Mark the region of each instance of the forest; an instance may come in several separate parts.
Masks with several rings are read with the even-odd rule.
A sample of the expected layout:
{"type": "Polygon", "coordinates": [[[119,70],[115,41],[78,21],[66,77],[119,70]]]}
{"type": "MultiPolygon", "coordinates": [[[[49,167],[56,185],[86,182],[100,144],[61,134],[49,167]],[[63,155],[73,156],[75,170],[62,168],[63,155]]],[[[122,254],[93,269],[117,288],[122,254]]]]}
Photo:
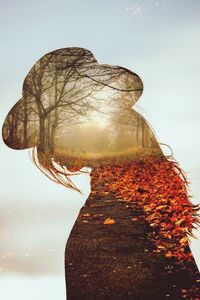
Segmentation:
{"type": "Polygon", "coordinates": [[[159,149],[158,144],[150,127],[141,115],[131,108],[141,94],[143,87],[140,79],[136,74],[116,66],[98,65],[91,54],[78,48],[70,51],[64,57],[62,50],[48,54],[35,64],[25,79],[23,86],[23,96],[9,113],[3,128],[4,143],[15,149],[23,149],[32,147],[37,145],[42,152],[51,154],[58,153],[66,156],[102,157],[111,156],[128,155],[146,147],[152,153],[159,149]]]}

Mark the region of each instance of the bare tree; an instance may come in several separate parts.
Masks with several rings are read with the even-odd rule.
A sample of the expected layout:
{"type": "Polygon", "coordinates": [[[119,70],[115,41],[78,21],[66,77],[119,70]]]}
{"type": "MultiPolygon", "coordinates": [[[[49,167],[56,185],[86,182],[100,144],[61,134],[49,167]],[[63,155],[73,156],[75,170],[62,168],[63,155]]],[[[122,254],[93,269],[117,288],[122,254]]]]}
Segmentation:
{"type": "MultiPolygon", "coordinates": [[[[125,95],[132,94],[135,99],[139,97],[142,91],[142,84],[140,78],[135,74],[126,69],[117,66],[99,65],[90,51],[80,48],[67,48],[52,52],[44,56],[35,64],[26,77],[23,86],[23,97],[12,111],[13,118],[12,123],[15,122],[15,132],[18,132],[18,141],[14,141],[16,147],[26,148],[38,144],[41,151],[54,153],[55,147],[55,137],[60,135],[64,128],[72,124],[78,124],[88,118],[91,113],[95,111],[101,113],[102,108],[106,100],[102,101],[100,94],[102,90],[106,89],[112,91],[112,93],[122,93],[125,95]]],[[[5,132],[9,129],[12,136],[11,126],[9,118],[4,128],[5,132]]]]}

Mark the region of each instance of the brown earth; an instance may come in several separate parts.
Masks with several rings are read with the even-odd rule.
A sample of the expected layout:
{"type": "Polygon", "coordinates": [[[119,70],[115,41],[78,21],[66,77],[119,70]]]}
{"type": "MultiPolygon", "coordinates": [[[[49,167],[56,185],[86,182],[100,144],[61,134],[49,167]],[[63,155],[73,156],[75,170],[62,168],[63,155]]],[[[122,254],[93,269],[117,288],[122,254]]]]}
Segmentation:
{"type": "MultiPolygon", "coordinates": [[[[67,245],[65,256],[65,266],[67,282],[68,300],[155,300],[172,299],[170,300],[189,299],[200,299],[198,292],[200,290],[194,276],[186,270],[176,265],[174,259],[166,258],[163,254],[154,252],[155,248],[148,237],[151,233],[152,229],[143,218],[143,211],[133,206],[135,202],[129,203],[122,200],[115,199],[114,195],[102,193],[99,186],[99,191],[88,199],[85,205],[82,209],[70,235],[67,245]],[[108,217],[115,220],[115,224],[103,224],[108,217]],[[194,289],[194,283],[196,291],[193,297],[186,292],[191,288],[194,289]]],[[[196,267],[194,263],[194,273],[196,273],[196,267]]]]}

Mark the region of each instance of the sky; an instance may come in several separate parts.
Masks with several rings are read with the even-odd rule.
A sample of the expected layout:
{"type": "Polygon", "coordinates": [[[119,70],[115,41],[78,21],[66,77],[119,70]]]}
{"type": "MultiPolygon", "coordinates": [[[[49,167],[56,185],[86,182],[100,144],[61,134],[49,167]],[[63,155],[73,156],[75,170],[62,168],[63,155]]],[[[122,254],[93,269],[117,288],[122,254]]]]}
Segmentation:
{"type": "MultiPolygon", "coordinates": [[[[194,203],[200,203],[200,190],[199,185],[200,175],[200,141],[198,133],[200,129],[200,107],[199,94],[200,62],[199,58],[200,48],[200,0],[105,0],[100,1],[92,0],[22,1],[0,0],[0,85],[1,89],[0,122],[1,127],[8,112],[21,96],[22,84],[26,75],[35,62],[46,53],[64,47],[83,47],[92,51],[99,63],[104,63],[123,66],[135,72],[143,79],[144,91],[135,108],[145,116],[152,126],[160,142],[169,144],[173,150],[175,157],[186,172],[191,183],[190,188],[194,203]]],[[[20,293],[20,300],[26,299],[26,289],[22,292],[16,287],[25,286],[30,289],[30,279],[42,291],[50,278],[63,278],[63,256],[66,240],[75,219],[89,192],[89,177],[76,178],[79,184],[87,186],[83,197],[51,182],[34,165],[27,150],[19,151],[10,149],[4,145],[1,138],[0,143],[1,188],[0,195],[0,233],[2,237],[0,248],[0,276],[4,283],[0,290],[5,300],[12,299],[12,292],[20,293]],[[8,288],[12,285],[13,289],[8,288]]],[[[60,300],[64,299],[64,282],[60,279],[54,287],[62,287],[60,300]]],[[[192,249],[195,256],[199,255],[200,244],[196,243],[192,249]]],[[[48,297],[49,300],[55,299],[53,289],[48,297]]]]}

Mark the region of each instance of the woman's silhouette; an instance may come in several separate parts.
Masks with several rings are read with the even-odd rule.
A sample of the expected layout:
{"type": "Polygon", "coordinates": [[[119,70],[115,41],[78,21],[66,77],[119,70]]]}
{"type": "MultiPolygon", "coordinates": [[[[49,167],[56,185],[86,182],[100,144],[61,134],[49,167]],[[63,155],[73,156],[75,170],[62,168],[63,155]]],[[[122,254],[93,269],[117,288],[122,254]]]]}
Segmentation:
{"type": "MultiPolygon", "coordinates": [[[[127,276],[122,269],[119,273],[117,283],[104,275],[112,259],[117,258],[120,250],[126,256],[130,251],[115,246],[109,253],[110,261],[102,260],[105,244],[98,242],[103,239],[99,225],[93,225],[92,233],[85,227],[91,214],[87,212],[88,207],[99,206],[98,197],[105,204],[104,209],[108,212],[108,202],[117,195],[117,188],[112,184],[118,180],[114,174],[117,169],[122,177],[137,161],[138,179],[143,167],[149,167],[147,160],[156,162],[159,166],[163,161],[167,161],[154,134],[143,117],[131,108],[139,98],[143,90],[143,84],[138,75],[123,67],[99,64],[90,51],[82,48],[65,48],[48,53],[42,57],[33,67],[24,80],[22,97],[10,111],[5,121],[3,129],[3,137],[6,144],[10,147],[16,149],[24,149],[34,147],[33,156],[36,165],[51,179],[81,193],[81,191],[73,181],[74,171],[84,172],[89,174],[92,167],[92,193],[85,206],[81,211],[69,238],[66,249],[65,265],[68,299],[140,299],[144,296],[141,290],[141,280],[137,279],[135,288],[132,278],[123,290],[121,285],[127,276]],[[92,265],[104,264],[102,268],[90,270],[85,273],[88,264],[87,255],[92,261],[91,251],[83,240],[84,236],[93,241],[93,248],[95,260],[92,265]]],[[[149,285],[153,279],[153,275],[145,271],[144,279],[149,287],[149,300],[156,284],[149,285]]],[[[185,188],[186,182],[180,169],[173,172],[180,171],[179,176],[180,180],[179,185],[187,195],[185,188]]],[[[161,298],[165,292],[164,287],[151,296],[161,298]]],[[[143,187],[137,186],[137,195],[148,193],[143,187]]],[[[115,218],[108,217],[103,224],[115,224],[115,218]]],[[[136,269],[131,276],[141,271],[139,266],[142,262],[135,264],[136,269]]],[[[92,217],[101,218],[104,214],[104,210],[92,217]]],[[[126,231],[120,232],[119,236],[128,235],[126,231]]],[[[174,170],[174,165],[165,166],[174,170]]],[[[115,237],[112,231],[111,236],[115,237]]],[[[160,282],[161,287],[164,282],[160,282]]]]}

